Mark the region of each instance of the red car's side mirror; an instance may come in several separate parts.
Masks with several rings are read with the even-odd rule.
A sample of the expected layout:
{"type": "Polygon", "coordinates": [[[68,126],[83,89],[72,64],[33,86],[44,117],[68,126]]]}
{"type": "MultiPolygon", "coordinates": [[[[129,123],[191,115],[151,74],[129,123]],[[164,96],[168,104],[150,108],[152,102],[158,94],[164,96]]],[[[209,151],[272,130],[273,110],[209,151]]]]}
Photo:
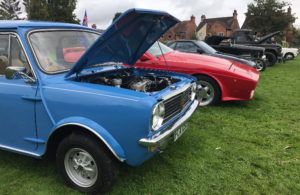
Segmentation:
{"type": "Polygon", "coordinates": [[[145,61],[150,60],[152,59],[150,58],[145,54],[143,54],[140,59],[141,61],[145,61]]]}

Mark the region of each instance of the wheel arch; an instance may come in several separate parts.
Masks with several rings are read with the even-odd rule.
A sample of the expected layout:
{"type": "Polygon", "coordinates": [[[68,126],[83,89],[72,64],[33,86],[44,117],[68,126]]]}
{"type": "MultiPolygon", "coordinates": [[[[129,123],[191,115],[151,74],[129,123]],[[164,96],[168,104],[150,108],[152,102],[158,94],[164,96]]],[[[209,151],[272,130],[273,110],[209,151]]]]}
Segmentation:
{"type": "Polygon", "coordinates": [[[220,79],[218,79],[214,76],[203,73],[197,73],[190,75],[195,77],[198,76],[205,76],[210,78],[216,81],[220,89],[221,95],[221,99],[223,99],[223,94],[225,94],[223,90],[224,90],[224,86],[222,84],[219,80],[220,79]]]}
{"type": "Polygon", "coordinates": [[[52,154],[56,151],[59,144],[62,139],[67,136],[74,132],[79,132],[77,131],[83,132],[95,137],[105,145],[118,160],[122,162],[126,159],[124,150],[108,131],[107,131],[101,126],[95,122],[91,120],[85,118],[79,117],[70,117],[59,122],[53,127],[50,133],[46,142],[46,147],[43,156],[47,154],[52,154]]]}
{"type": "Polygon", "coordinates": [[[278,58],[278,53],[276,49],[272,48],[267,48],[266,47],[265,52],[269,52],[274,54],[276,58],[277,56],[278,58]]]}
{"type": "Polygon", "coordinates": [[[290,52],[286,52],[288,53],[285,53],[284,57],[288,55],[289,54],[293,55],[293,57],[295,57],[294,53],[290,52]]]}

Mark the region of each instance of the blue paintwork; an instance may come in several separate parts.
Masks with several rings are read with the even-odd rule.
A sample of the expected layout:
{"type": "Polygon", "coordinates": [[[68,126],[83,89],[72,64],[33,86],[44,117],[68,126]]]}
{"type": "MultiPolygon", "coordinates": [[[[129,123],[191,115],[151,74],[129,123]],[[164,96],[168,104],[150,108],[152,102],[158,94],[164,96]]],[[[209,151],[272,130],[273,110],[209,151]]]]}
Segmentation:
{"type": "MultiPolygon", "coordinates": [[[[91,129],[104,139],[117,155],[131,165],[135,166],[140,165],[157,153],[148,153],[147,148],[139,145],[139,139],[144,138],[150,138],[154,133],[150,133],[150,122],[152,109],[162,97],[173,92],[169,87],[161,91],[148,94],[120,88],[73,81],[77,77],[70,72],[66,80],[67,73],[48,75],[39,70],[26,40],[26,33],[34,29],[49,28],[54,29],[69,28],[81,30],[94,30],[83,26],[60,23],[48,22],[14,21],[0,21],[0,31],[17,33],[24,47],[36,76],[36,84],[25,83],[25,79],[17,78],[8,80],[0,75],[0,105],[1,109],[0,116],[0,148],[39,158],[46,152],[48,141],[53,131],[60,131],[62,125],[71,124],[77,124],[83,127],[87,127],[86,130],[91,129]]],[[[80,72],[79,77],[112,71],[113,70],[120,71],[124,69],[138,76],[143,76],[150,72],[156,75],[166,75],[165,71],[154,70],[134,69],[118,66],[118,70],[113,66],[100,67],[82,70],[82,68],[101,62],[113,59],[121,60],[132,65],[155,40],[154,38],[145,34],[144,38],[137,36],[137,47],[142,46],[138,49],[124,50],[126,43],[131,43],[129,39],[124,42],[114,35],[119,33],[130,37],[130,33],[137,30],[136,28],[128,28],[124,31],[117,31],[133,21],[134,24],[148,25],[149,17],[158,16],[163,16],[164,25],[158,24],[144,32],[138,32],[146,34],[154,29],[159,37],[178,20],[165,12],[148,10],[132,9],[122,15],[99,39],[80,60],[73,72],[80,72]],[[105,56],[101,52],[104,45],[114,48],[114,54],[105,56]],[[116,50],[111,43],[119,46],[121,50],[116,50]],[[88,57],[92,57],[85,65],[83,61],[88,57]],[[96,49],[98,45],[100,49],[98,53],[96,49]],[[128,53],[121,55],[120,51],[128,53]],[[135,18],[141,16],[140,21],[135,18]],[[101,55],[100,59],[94,55],[101,55]],[[129,16],[135,19],[129,20],[129,16]],[[129,55],[129,51],[133,53],[129,55]]],[[[175,85],[178,89],[191,82],[196,81],[194,77],[179,73],[170,72],[168,76],[172,76],[178,81],[175,85]]],[[[180,116],[179,115],[164,126],[166,126],[180,116]]],[[[162,126],[156,133],[163,129],[162,126]]]]}
{"type": "Polygon", "coordinates": [[[66,76],[67,77],[75,73],[80,73],[83,69],[100,63],[111,62],[122,62],[127,64],[133,66],[138,59],[148,50],[159,37],[171,27],[180,21],[167,13],[163,11],[158,11],[139,9],[130,9],[122,14],[119,18],[112,23],[109,27],[94,43],[75,64],[66,76]],[[159,19],[162,22],[155,22],[159,19]]]}

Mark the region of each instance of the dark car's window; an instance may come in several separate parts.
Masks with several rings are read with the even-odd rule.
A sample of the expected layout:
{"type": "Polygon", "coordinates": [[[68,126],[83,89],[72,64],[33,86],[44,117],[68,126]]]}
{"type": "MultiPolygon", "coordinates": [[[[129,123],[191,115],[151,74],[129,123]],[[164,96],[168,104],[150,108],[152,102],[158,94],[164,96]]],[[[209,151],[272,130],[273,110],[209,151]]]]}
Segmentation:
{"type": "Polygon", "coordinates": [[[170,46],[169,44],[169,47],[174,50],[176,43],[175,41],[174,44],[173,42],[170,46]]]}
{"type": "Polygon", "coordinates": [[[248,32],[237,32],[237,41],[250,41],[251,40],[250,33],[248,32]]]}
{"type": "Polygon", "coordinates": [[[42,69],[49,72],[58,71],[69,69],[74,65],[83,54],[97,39],[101,35],[90,32],[78,31],[64,31],[59,31],[37,32],[30,34],[30,41],[32,45],[36,55],[38,61],[42,69]]]}
{"type": "Polygon", "coordinates": [[[213,54],[217,53],[217,51],[207,44],[205,42],[201,41],[196,41],[196,44],[205,52],[203,53],[213,54]]]}
{"type": "Polygon", "coordinates": [[[156,42],[148,49],[148,52],[155,57],[158,57],[162,55],[161,51],[162,50],[162,51],[164,54],[168,53],[172,51],[174,51],[174,50],[163,44],[156,42]],[[159,46],[160,44],[161,49],[161,50],[160,50],[159,46]]]}
{"type": "Polygon", "coordinates": [[[194,43],[190,42],[178,42],[176,47],[176,51],[177,50],[184,52],[193,53],[197,53],[197,52],[198,47],[197,46],[196,47],[194,43]]]}
{"type": "Polygon", "coordinates": [[[5,71],[8,66],[8,51],[9,35],[0,35],[0,75],[4,75],[5,73],[5,71]]]}

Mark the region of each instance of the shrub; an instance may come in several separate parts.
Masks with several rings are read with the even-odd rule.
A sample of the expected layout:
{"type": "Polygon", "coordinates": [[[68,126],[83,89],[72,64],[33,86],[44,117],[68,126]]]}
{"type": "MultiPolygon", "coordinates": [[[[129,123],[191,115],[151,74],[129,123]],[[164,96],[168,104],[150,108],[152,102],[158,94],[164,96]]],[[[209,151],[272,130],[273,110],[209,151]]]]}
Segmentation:
{"type": "Polygon", "coordinates": [[[166,44],[169,42],[167,41],[160,41],[161,43],[166,44]]]}

